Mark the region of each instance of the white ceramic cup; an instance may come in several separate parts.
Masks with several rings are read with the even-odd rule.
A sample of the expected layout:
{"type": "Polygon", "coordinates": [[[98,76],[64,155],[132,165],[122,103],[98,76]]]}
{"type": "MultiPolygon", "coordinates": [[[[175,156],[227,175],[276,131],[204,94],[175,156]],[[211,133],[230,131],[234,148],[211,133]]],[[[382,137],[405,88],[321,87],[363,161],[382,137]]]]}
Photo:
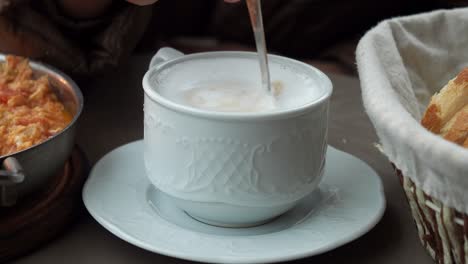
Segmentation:
{"type": "MultiPolygon", "coordinates": [[[[306,104],[293,108],[269,112],[247,113],[217,112],[196,109],[185,105],[177,104],[158,93],[160,83],[158,79],[162,71],[189,60],[220,58],[245,58],[256,60],[258,54],[247,52],[211,52],[185,55],[171,48],[163,48],[153,57],[149,69],[142,80],[145,93],[144,106],[144,156],[147,175],[152,184],[158,189],[173,198],[174,204],[193,217],[207,223],[222,226],[238,227],[258,225],[278,216],[292,208],[296,203],[316,189],[323,174],[327,144],[327,134],[329,99],[332,93],[332,84],[325,74],[311,66],[288,58],[277,56],[269,56],[270,63],[278,63],[298,67],[315,82],[309,89],[319,89],[319,96],[312,98],[306,104]]],[[[174,71],[169,74],[184,74],[179,71],[174,71]]]]}

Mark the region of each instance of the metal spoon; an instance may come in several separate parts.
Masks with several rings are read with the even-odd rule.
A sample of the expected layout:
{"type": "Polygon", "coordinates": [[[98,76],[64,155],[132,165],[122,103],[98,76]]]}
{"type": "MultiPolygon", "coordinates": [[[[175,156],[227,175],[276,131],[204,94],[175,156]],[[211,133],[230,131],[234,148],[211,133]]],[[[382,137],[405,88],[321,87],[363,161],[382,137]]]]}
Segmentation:
{"type": "Polygon", "coordinates": [[[261,70],[262,86],[266,91],[271,92],[271,88],[270,73],[268,63],[267,51],[263,23],[261,5],[261,0],[246,0],[250,16],[252,26],[255,38],[256,46],[259,58],[260,68],[261,70]]]}

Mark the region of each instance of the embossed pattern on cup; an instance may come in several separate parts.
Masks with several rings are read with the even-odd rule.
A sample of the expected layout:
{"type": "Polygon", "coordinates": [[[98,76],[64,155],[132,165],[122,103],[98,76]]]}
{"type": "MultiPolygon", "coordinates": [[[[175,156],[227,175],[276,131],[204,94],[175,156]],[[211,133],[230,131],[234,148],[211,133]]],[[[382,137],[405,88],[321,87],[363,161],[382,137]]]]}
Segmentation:
{"type": "Polygon", "coordinates": [[[314,111],[297,119],[262,122],[238,122],[228,123],[215,120],[195,119],[191,116],[172,112],[162,107],[148,102],[149,98],[145,98],[145,159],[146,167],[150,172],[150,180],[160,189],[174,196],[185,199],[201,201],[215,201],[239,205],[260,204],[266,206],[277,205],[299,199],[309,193],[318,184],[315,180],[320,173],[324,160],[326,145],[324,140],[326,133],[327,105],[322,105],[320,111],[314,111]]]}

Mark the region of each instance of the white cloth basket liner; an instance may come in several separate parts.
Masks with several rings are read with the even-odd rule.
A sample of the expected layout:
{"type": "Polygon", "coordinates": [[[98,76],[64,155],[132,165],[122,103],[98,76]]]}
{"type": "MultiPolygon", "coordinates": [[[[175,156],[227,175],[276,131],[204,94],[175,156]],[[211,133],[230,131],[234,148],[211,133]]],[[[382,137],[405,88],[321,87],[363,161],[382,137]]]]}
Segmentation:
{"type": "Polygon", "coordinates": [[[468,150],[449,142],[430,132],[420,125],[420,120],[433,94],[438,91],[463,68],[468,66],[468,8],[448,10],[440,10],[429,13],[391,19],[382,22],[365,34],[358,46],[356,54],[364,106],[376,130],[384,153],[402,172],[404,176],[408,177],[420,188],[429,195],[439,200],[446,205],[468,214],[468,150]]]}

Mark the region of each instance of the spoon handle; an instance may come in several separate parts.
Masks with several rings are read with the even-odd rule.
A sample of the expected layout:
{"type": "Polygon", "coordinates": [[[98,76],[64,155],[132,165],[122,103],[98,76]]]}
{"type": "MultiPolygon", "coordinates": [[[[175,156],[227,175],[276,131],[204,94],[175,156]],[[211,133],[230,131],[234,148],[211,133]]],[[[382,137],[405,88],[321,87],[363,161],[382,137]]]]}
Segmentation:
{"type": "Polygon", "coordinates": [[[264,31],[262,15],[261,4],[261,0],[247,0],[247,5],[249,12],[252,26],[255,38],[256,46],[259,58],[261,73],[262,82],[262,86],[269,92],[271,92],[270,81],[270,73],[268,63],[267,51],[264,31]]]}

